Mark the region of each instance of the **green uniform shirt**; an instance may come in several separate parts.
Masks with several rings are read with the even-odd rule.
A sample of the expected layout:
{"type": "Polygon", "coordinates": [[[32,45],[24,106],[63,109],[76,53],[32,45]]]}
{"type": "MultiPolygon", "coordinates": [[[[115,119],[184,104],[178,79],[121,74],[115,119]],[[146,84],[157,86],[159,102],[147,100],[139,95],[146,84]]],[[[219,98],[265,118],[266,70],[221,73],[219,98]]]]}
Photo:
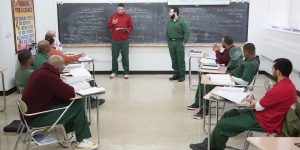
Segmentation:
{"type": "Polygon", "coordinates": [[[230,60],[227,66],[228,70],[233,70],[241,64],[243,60],[243,56],[241,48],[237,47],[232,47],[229,51],[230,60]]]}
{"type": "Polygon", "coordinates": [[[33,69],[31,68],[27,68],[21,67],[16,71],[15,76],[16,84],[20,85],[24,87],[25,86],[27,81],[29,78],[29,77],[33,71],[33,69]]]}
{"type": "Polygon", "coordinates": [[[49,58],[46,54],[38,53],[35,55],[34,62],[34,69],[36,69],[42,66],[43,64],[43,63],[47,62],[49,58]]]}
{"type": "Polygon", "coordinates": [[[174,23],[173,19],[169,19],[169,20],[167,24],[167,40],[170,41],[172,39],[180,40],[182,39],[185,44],[188,40],[189,36],[189,30],[185,21],[182,17],[180,15],[174,23]]]}
{"type": "Polygon", "coordinates": [[[232,76],[243,79],[243,80],[249,82],[250,84],[254,77],[257,73],[259,69],[260,61],[258,56],[255,57],[255,58],[248,60],[244,60],[237,68],[232,71],[232,76]]]}

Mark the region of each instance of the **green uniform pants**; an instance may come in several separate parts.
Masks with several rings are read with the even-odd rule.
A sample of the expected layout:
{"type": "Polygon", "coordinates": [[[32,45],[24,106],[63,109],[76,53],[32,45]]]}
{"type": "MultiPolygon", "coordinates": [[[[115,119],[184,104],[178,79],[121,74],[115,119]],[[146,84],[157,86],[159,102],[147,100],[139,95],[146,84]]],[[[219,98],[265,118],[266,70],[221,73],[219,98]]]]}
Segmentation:
{"type": "MultiPolygon", "coordinates": [[[[67,110],[58,123],[59,124],[64,124],[65,129],[67,133],[69,133],[75,131],[77,142],[81,142],[84,139],[89,138],[91,137],[91,133],[89,127],[87,119],[85,112],[84,103],[84,99],[79,99],[81,100],[75,100],[71,107],[67,110]]],[[[31,127],[35,127],[48,126],[53,125],[53,124],[63,112],[63,110],[58,110],[60,111],[56,111],[44,114],[45,115],[40,115],[31,122],[30,125],[31,127]]],[[[66,100],[62,100],[57,103],[52,109],[63,107],[69,105],[71,101],[66,100]]]]}
{"type": "MultiPolygon", "coordinates": [[[[225,113],[224,114],[219,121],[213,131],[210,135],[210,145],[212,150],[224,150],[226,146],[226,142],[228,141],[229,137],[232,137],[237,135],[245,131],[249,130],[254,131],[258,131],[263,132],[263,130],[257,121],[253,110],[245,109],[237,110],[236,108],[225,113]]],[[[208,140],[207,138],[202,142],[206,145],[208,145],[208,140]]]]}
{"type": "Polygon", "coordinates": [[[171,58],[173,71],[174,71],[173,76],[179,77],[177,76],[184,77],[185,75],[185,59],[184,42],[182,41],[169,41],[168,44],[170,54],[171,58]]]}
{"type": "Polygon", "coordinates": [[[118,41],[114,41],[113,39],[112,44],[112,73],[118,74],[118,58],[121,51],[122,60],[122,64],[124,71],[125,74],[129,74],[129,56],[128,58],[129,50],[129,42],[128,40],[118,41]]]}
{"type": "MultiPolygon", "coordinates": [[[[203,84],[199,84],[195,95],[195,100],[194,104],[198,106],[200,106],[200,108],[204,107],[203,106],[203,104],[204,98],[203,100],[204,92],[204,86],[203,84]],[[200,105],[199,104],[200,102],[200,105]]],[[[210,91],[216,87],[217,86],[211,85],[206,85],[206,94],[210,92],[210,91]]],[[[209,101],[206,100],[206,114],[208,114],[208,111],[209,101]]]]}

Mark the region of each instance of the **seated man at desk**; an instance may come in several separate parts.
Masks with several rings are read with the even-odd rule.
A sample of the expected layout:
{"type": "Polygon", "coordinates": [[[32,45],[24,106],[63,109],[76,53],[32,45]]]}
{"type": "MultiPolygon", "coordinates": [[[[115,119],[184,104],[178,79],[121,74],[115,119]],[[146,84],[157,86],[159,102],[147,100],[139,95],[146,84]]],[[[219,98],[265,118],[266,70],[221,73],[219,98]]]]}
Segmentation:
{"type": "MultiPolygon", "coordinates": [[[[70,104],[71,100],[70,99],[75,97],[75,93],[74,88],[64,82],[60,77],[60,73],[64,68],[64,59],[60,56],[55,55],[50,57],[48,63],[44,63],[43,66],[34,71],[31,75],[22,96],[22,100],[27,104],[28,108],[28,113],[34,113],[48,110],[57,108],[64,107],[70,104]]],[[[64,124],[67,133],[75,132],[76,137],[77,141],[76,148],[81,149],[94,149],[98,147],[98,145],[88,139],[91,138],[91,134],[89,126],[85,112],[84,104],[84,100],[78,98],[71,106],[62,117],[58,123],[59,124],[64,124]]],[[[62,109],[58,111],[54,111],[43,115],[34,116],[25,118],[28,123],[32,127],[48,126],[53,124],[58,118],[63,111],[62,109]]]]}
{"type": "MultiPolygon", "coordinates": [[[[234,109],[229,111],[225,113],[217,124],[213,131],[210,135],[210,148],[214,150],[221,150],[225,149],[227,142],[229,138],[237,135],[247,130],[267,132],[268,133],[276,132],[277,136],[281,136],[281,129],[282,123],[291,105],[295,103],[297,99],[296,89],[289,77],[293,67],[291,62],[288,59],[282,58],[274,60],[272,69],[273,75],[277,82],[271,89],[266,92],[262,99],[257,102],[249,98],[245,99],[250,103],[248,107],[250,109],[234,109]]],[[[207,138],[201,143],[195,144],[191,144],[190,147],[193,150],[207,150],[208,140],[207,138]]]]}
{"type": "Polygon", "coordinates": [[[66,65],[72,63],[76,62],[80,57],[84,57],[85,55],[86,54],[82,53],[74,55],[67,55],[56,49],[54,44],[55,40],[52,36],[46,35],[45,38],[45,40],[47,40],[51,46],[50,45],[50,50],[47,54],[49,57],[53,55],[58,55],[63,57],[66,65]]]}
{"type": "MultiPolygon", "coordinates": [[[[50,51],[46,54],[50,57],[54,55],[58,55],[64,58],[64,62],[66,66],[67,65],[71,63],[76,63],[76,62],[80,57],[84,57],[85,55],[86,54],[82,53],[75,55],[67,55],[56,49],[53,44],[54,44],[55,39],[51,36],[47,35],[45,36],[45,40],[47,40],[51,46],[50,47],[50,51]]],[[[96,107],[96,103],[97,99],[96,100],[93,96],[91,102],[92,109],[96,107]]],[[[105,101],[104,99],[98,99],[98,105],[103,105],[101,104],[105,103],[105,101]]],[[[95,80],[91,80],[90,83],[91,86],[97,86],[97,83],[96,85],[95,80]]]]}
{"type": "Polygon", "coordinates": [[[17,86],[20,87],[24,88],[26,84],[29,77],[33,71],[32,67],[33,61],[33,57],[31,52],[26,50],[22,51],[18,54],[18,59],[21,66],[20,67],[16,72],[15,74],[15,78],[17,86]]]}
{"type": "Polygon", "coordinates": [[[43,65],[43,63],[47,62],[49,58],[48,58],[47,54],[50,50],[50,44],[47,40],[43,40],[39,42],[38,45],[38,52],[35,56],[34,61],[34,69],[37,69],[43,65]]]}
{"type": "Polygon", "coordinates": [[[215,52],[216,58],[216,62],[219,64],[225,64],[226,67],[227,65],[227,70],[229,71],[234,69],[242,62],[243,58],[242,51],[240,47],[235,47],[234,43],[233,45],[233,41],[232,37],[228,36],[224,36],[222,39],[222,47],[224,48],[223,52],[221,52],[220,47],[215,44],[214,46],[213,44],[213,49],[215,52]]]}
{"type": "MultiPolygon", "coordinates": [[[[224,36],[222,39],[222,47],[224,48],[224,52],[220,52],[220,48],[216,45],[213,46],[213,50],[215,51],[216,57],[217,58],[216,61],[218,64],[224,64],[226,65],[228,70],[232,70],[236,68],[242,61],[243,58],[242,51],[240,48],[235,47],[233,43],[233,39],[229,36],[224,36]]],[[[204,90],[202,89],[204,88],[202,84],[199,84],[195,95],[195,102],[191,105],[186,108],[189,110],[194,110],[198,108],[199,108],[199,96],[202,98],[203,96],[203,92],[202,92],[199,94],[200,90],[204,90]]],[[[194,116],[195,119],[200,119],[203,113],[203,111],[201,108],[200,111],[196,114],[194,116]]],[[[201,100],[201,104],[202,106],[202,102],[201,100]]]]}

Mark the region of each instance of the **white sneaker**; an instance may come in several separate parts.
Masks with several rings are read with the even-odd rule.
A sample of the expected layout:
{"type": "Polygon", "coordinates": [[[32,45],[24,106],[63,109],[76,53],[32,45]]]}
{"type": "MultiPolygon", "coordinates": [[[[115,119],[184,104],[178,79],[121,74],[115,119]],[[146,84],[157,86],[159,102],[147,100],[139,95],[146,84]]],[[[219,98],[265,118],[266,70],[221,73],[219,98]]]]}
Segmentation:
{"type": "MultiPolygon", "coordinates": [[[[72,132],[67,134],[67,138],[70,144],[77,142],[76,141],[76,135],[72,132]]],[[[58,143],[63,147],[66,148],[70,147],[69,146],[66,140],[63,141],[58,143]]]]}
{"type": "Polygon", "coordinates": [[[113,72],[110,76],[110,79],[114,79],[117,75],[114,73],[113,72]]]}
{"type": "Polygon", "coordinates": [[[85,139],[81,142],[76,144],[75,147],[76,150],[90,150],[97,149],[98,148],[98,144],[97,144],[93,142],[88,139],[85,139]]]}
{"type": "Polygon", "coordinates": [[[127,74],[125,76],[124,74],[124,79],[129,79],[130,76],[127,74]]]}

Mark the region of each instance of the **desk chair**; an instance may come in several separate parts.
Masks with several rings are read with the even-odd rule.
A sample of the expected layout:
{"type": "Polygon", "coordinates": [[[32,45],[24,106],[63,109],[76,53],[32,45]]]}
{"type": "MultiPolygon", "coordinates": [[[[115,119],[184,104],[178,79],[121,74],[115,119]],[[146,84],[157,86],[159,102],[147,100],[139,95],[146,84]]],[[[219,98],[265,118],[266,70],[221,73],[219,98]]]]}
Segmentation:
{"type": "MultiPolygon", "coordinates": [[[[61,118],[70,107],[73,103],[74,101],[71,102],[68,106],[50,110],[39,112],[34,113],[30,114],[27,114],[28,110],[28,108],[25,102],[20,99],[16,99],[18,100],[16,101],[20,115],[21,120],[22,124],[19,134],[18,138],[15,145],[14,150],[16,150],[23,135],[23,131],[26,127],[27,131],[25,134],[24,141],[25,144],[26,142],[26,150],[28,150],[30,147],[31,143],[33,139],[33,136],[39,133],[47,134],[48,135],[51,133],[55,133],[56,137],[58,142],[63,142],[63,140],[59,140],[59,136],[58,138],[59,133],[59,131],[64,138],[65,139],[67,139],[67,137],[64,126],[57,123],[59,122],[61,118]],[[25,117],[34,116],[42,114],[44,114],[55,111],[59,111],[57,110],[64,110],[62,114],[60,115],[56,121],[52,126],[34,127],[30,127],[25,119],[25,117]],[[57,130],[57,129],[61,129],[62,130],[57,130]]],[[[68,140],[66,140],[66,142],[70,150],[71,150],[70,144],[68,140]]],[[[32,148],[39,147],[36,143],[35,143],[37,145],[32,148]]]]}

